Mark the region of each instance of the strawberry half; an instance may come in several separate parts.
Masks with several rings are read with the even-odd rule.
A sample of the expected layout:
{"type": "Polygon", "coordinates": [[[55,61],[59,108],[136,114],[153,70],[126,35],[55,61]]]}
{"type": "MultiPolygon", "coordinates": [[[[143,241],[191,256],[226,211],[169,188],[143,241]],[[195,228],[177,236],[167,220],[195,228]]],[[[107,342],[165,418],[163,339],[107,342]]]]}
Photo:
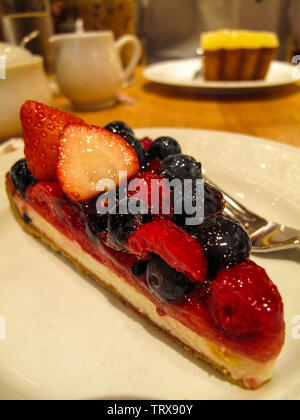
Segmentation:
{"type": "Polygon", "coordinates": [[[163,219],[151,222],[140,227],[129,237],[127,247],[130,253],[137,255],[138,257],[145,258],[148,253],[153,253],[158,255],[173,268],[177,271],[183,274],[195,282],[204,282],[206,278],[207,268],[207,261],[201,245],[187,232],[169,220],[163,219]]]}
{"type": "Polygon", "coordinates": [[[58,164],[57,169],[57,175],[62,189],[68,197],[75,201],[87,201],[99,195],[107,189],[107,180],[112,181],[117,188],[124,180],[126,172],[128,180],[132,179],[140,170],[139,161],[136,153],[132,147],[121,137],[105,129],[93,126],[87,126],[74,124],[68,126],[65,130],[60,140],[58,164]]]}
{"type": "Polygon", "coordinates": [[[25,146],[25,154],[28,168],[35,178],[41,181],[53,181],[57,179],[56,170],[58,154],[58,148],[59,138],[63,133],[65,127],[72,123],[77,123],[84,124],[83,120],[69,113],[57,110],[34,101],[28,101],[21,107],[20,116],[24,134],[25,146]]]}

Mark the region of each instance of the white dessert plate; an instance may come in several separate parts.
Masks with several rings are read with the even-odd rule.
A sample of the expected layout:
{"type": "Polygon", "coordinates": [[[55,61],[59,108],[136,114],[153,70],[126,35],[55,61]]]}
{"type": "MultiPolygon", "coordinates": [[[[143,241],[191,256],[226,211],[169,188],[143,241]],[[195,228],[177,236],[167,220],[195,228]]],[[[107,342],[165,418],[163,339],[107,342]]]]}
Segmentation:
{"type": "Polygon", "coordinates": [[[285,85],[293,83],[300,80],[300,71],[298,66],[294,66],[288,63],[277,61],[273,61],[266,79],[265,80],[228,82],[224,81],[205,81],[201,74],[202,62],[201,58],[174,60],[157,63],[149,66],[144,71],[144,76],[148,79],[154,82],[175,87],[188,89],[199,93],[212,94],[242,94],[246,91],[255,91],[258,89],[285,85]]]}
{"type": "MultiPolygon", "coordinates": [[[[11,213],[4,189],[4,176],[14,162],[22,156],[22,151],[0,156],[0,259],[0,399],[227,399],[300,399],[300,251],[291,251],[287,253],[253,258],[261,265],[266,268],[272,280],[276,283],[284,299],[287,330],[286,343],[277,365],[273,380],[258,391],[247,391],[229,383],[202,362],[196,361],[177,345],[140,318],[108,292],[77,272],[73,266],[25,233],[19,226],[11,213]],[[6,339],[4,339],[4,324],[6,328],[6,339]]],[[[167,134],[178,139],[186,153],[190,153],[203,162],[209,176],[241,201],[264,216],[300,229],[300,149],[288,147],[261,139],[234,134],[208,131],[176,129],[146,129],[136,131],[139,136],[147,135],[154,138],[167,134]]]]}

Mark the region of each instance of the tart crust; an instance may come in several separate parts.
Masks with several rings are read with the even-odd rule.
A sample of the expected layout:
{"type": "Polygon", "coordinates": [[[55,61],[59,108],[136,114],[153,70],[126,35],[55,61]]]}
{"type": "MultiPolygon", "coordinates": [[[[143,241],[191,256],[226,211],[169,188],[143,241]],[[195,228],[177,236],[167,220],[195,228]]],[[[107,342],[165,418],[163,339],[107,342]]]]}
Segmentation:
{"type": "MultiPolygon", "coordinates": [[[[197,351],[179,339],[169,331],[156,324],[148,315],[141,312],[121,294],[116,289],[113,285],[108,284],[102,279],[61,248],[51,239],[42,232],[36,228],[33,224],[29,224],[24,221],[24,214],[22,214],[14,198],[15,193],[7,175],[6,180],[6,189],[12,211],[16,219],[23,229],[32,236],[41,240],[44,244],[48,245],[51,249],[60,254],[73,263],[77,268],[79,272],[89,276],[104,288],[108,290],[121,300],[125,305],[133,309],[133,311],[151,323],[156,329],[161,331],[171,339],[179,344],[191,355],[196,359],[204,361],[225,377],[231,382],[247,390],[255,390],[260,388],[266,383],[270,381],[270,379],[268,379],[263,382],[258,383],[254,380],[247,383],[247,386],[244,379],[235,380],[228,368],[212,359],[203,353],[197,351]]],[[[211,351],[216,357],[220,356],[226,359],[226,353],[221,355],[221,348],[211,342],[211,351]]],[[[235,355],[234,353],[228,351],[227,358],[234,359],[235,355]]],[[[236,355],[236,359],[241,356],[236,355]]],[[[120,278],[121,281],[125,281],[120,278]]]]}

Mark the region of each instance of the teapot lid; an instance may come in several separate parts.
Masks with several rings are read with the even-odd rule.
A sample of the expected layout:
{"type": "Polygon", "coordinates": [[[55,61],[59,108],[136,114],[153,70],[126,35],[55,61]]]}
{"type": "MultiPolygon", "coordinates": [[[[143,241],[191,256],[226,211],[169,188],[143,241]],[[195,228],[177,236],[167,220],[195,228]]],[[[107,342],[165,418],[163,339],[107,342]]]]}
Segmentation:
{"type": "Polygon", "coordinates": [[[110,37],[114,37],[113,32],[110,30],[94,31],[85,31],[84,26],[84,21],[81,19],[77,19],[75,23],[75,32],[68,33],[55,35],[51,36],[49,39],[50,44],[56,43],[60,41],[69,40],[84,40],[84,39],[88,40],[93,38],[110,37]]]}
{"type": "Polygon", "coordinates": [[[28,50],[24,48],[10,44],[2,42],[0,42],[0,56],[4,56],[6,59],[6,64],[7,68],[20,66],[21,65],[32,63],[35,59],[35,56],[28,50]]]}

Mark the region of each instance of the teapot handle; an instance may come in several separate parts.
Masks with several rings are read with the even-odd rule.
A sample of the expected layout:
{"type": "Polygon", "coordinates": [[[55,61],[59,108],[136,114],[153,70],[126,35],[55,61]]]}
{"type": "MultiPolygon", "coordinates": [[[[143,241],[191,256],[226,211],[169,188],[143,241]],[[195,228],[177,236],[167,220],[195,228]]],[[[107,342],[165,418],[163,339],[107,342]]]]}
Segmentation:
{"type": "Polygon", "coordinates": [[[132,35],[126,35],[122,37],[115,43],[118,52],[121,60],[121,52],[123,48],[127,45],[132,45],[133,48],[131,57],[128,64],[124,70],[123,71],[123,81],[126,83],[132,75],[134,71],[137,66],[142,55],[142,48],[141,43],[136,36],[132,35]]]}

